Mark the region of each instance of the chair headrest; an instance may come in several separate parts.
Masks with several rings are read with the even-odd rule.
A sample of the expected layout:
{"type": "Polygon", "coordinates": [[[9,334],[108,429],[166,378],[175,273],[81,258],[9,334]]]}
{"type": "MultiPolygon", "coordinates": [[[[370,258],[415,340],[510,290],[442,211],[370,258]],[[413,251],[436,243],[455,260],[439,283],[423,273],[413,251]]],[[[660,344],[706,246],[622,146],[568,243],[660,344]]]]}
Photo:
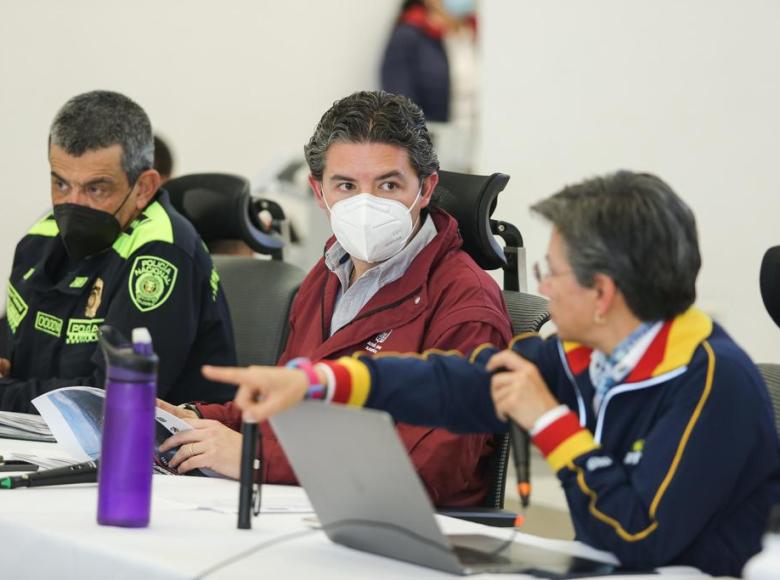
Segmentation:
{"type": "Polygon", "coordinates": [[[767,250],[763,258],[760,273],[760,286],[762,298],[765,306],[769,314],[776,324],[780,327],[780,246],[775,246],[767,250]]]}
{"type": "Polygon", "coordinates": [[[202,238],[207,243],[216,240],[239,239],[248,244],[253,251],[264,254],[268,254],[283,247],[283,240],[262,231],[255,213],[248,180],[236,175],[214,173],[185,175],[168,181],[164,187],[168,192],[174,207],[192,223],[202,238]]]}
{"type": "Polygon", "coordinates": [[[458,222],[461,235],[463,239],[463,248],[482,269],[491,270],[503,267],[506,263],[505,253],[491,232],[490,218],[496,207],[498,194],[504,189],[509,179],[508,175],[497,173],[487,176],[473,175],[444,171],[440,171],[438,185],[435,193],[437,205],[453,216],[458,222]]]}

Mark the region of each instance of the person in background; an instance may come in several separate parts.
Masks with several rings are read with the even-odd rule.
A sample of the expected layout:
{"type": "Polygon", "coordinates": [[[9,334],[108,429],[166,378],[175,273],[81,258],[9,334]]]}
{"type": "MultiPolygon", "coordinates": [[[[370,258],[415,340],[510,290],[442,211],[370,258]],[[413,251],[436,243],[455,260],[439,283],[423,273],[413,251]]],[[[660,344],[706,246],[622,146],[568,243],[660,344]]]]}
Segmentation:
{"type": "Polygon", "coordinates": [[[405,95],[422,107],[432,133],[442,167],[446,170],[468,172],[472,169],[476,134],[478,103],[478,72],[475,7],[473,0],[405,0],[402,5],[401,11],[386,48],[381,67],[381,85],[384,90],[405,95]]]}
{"type": "Polygon", "coordinates": [[[462,432],[498,432],[510,418],[528,431],[558,477],[566,496],[578,540],[615,554],[625,567],[648,570],[667,565],[690,565],[712,575],[739,576],[744,563],[759,550],[770,507],[780,499],[780,447],[767,390],[753,362],[722,328],[694,306],[695,283],[701,262],[693,213],[665,182],[652,175],[624,171],[574,184],[531,208],[553,224],[546,259],[534,268],[559,335],[544,340],[536,335],[518,335],[506,350],[483,346],[466,358],[457,354],[430,352],[419,358],[397,357],[346,359],[316,364],[311,375],[291,368],[203,369],[208,378],[242,385],[235,402],[248,415],[262,421],[307,396],[388,410],[397,420],[449,428],[462,432]]]}
{"type": "MultiPolygon", "coordinates": [[[[438,180],[438,163],[421,109],[404,96],[375,91],[356,93],[336,102],[323,116],[305,149],[312,188],[336,235],[328,241],[323,257],[303,282],[292,307],[289,339],[279,364],[300,365],[300,357],[325,358],[364,353],[423,351],[430,348],[466,352],[485,342],[505,343],[511,335],[511,325],[498,284],[463,251],[457,221],[431,203],[438,180]]],[[[487,466],[495,445],[490,435],[456,435],[445,430],[398,424],[398,432],[435,505],[479,505],[488,490],[487,466]]],[[[193,410],[167,408],[190,419],[195,430],[177,433],[162,446],[162,451],[181,445],[171,464],[183,472],[204,466],[237,479],[239,471],[241,414],[236,406],[197,404],[193,410]],[[214,421],[194,419],[194,411],[214,421]]],[[[297,483],[294,474],[271,428],[262,424],[266,482],[297,483]]]]}
{"type": "Polygon", "coordinates": [[[111,91],[93,91],[73,97],[59,110],[49,130],[48,147],[53,210],[36,223],[17,245],[7,289],[6,315],[2,329],[10,337],[7,355],[0,363],[0,410],[32,412],[31,400],[44,392],[71,385],[104,386],[104,359],[97,346],[99,326],[110,324],[129,338],[134,327],[148,327],[159,359],[158,396],[175,403],[201,398],[213,401],[228,400],[235,390],[202,378],[201,364],[236,361],[230,317],[217,274],[193,226],[172,208],[153,165],[153,141],[150,120],[142,108],[126,96],[111,91]]]}
{"type": "Polygon", "coordinates": [[[154,157],[153,168],[159,173],[161,180],[161,184],[165,184],[173,175],[174,161],[171,150],[167,143],[158,135],[154,135],[154,157]]]}

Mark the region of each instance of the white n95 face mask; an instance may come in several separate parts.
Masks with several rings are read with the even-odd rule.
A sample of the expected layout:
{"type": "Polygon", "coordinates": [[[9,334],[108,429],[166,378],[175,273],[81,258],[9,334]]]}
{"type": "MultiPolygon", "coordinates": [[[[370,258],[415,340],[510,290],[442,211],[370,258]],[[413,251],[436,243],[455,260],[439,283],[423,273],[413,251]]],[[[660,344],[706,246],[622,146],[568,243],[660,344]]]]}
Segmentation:
{"type": "Polygon", "coordinates": [[[384,261],[396,255],[404,248],[417,223],[412,223],[411,212],[421,195],[422,185],[413,203],[409,208],[399,201],[378,197],[369,193],[361,193],[337,202],[331,208],[326,204],[330,212],[333,232],[341,246],[352,256],[363,261],[372,263],[384,261]]]}

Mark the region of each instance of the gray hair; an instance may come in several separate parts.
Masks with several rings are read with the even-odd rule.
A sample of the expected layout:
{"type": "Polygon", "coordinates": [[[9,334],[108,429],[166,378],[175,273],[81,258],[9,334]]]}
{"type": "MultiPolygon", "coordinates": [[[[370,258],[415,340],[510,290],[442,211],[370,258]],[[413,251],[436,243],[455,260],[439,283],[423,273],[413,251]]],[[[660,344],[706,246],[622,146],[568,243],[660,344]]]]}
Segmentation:
{"type": "Polygon", "coordinates": [[[318,180],[322,180],[325,167],[327,150],[334,142],[357,143],[380,143],[400,146],[408,152],[410,162],[419,177],[424,178],[439,170],[439,164],[422,110],[407,97],[381,91],[365,91],[355,93],[338,101],[323,115],[304,151],[311,174],[318,180]]]}
{"type": "Polygon", "coordinates": [[[694,214],[664,181],[651,174],[620,171],[613,174],[595,178],[567,187],[558,193],[532,206],[531,210],[543,216],[555,226],[565,241],[568,259],[579,283],[587,287],[592,286],[595,273],[603,273],[613,279],[634,314],[643,321],[670,319],[683,312],[693,304],[696,295],[695,282],[701,263],[694,214]]]}
{"type": "Polygon", "coordinates": [[[153,167],[154,145],[150,120],[142,108],[129,98],[119,93],[107,91],[94,91],[74,96],[58,111],[51,125],[49,136],[49,144],[58,146],[65,150],[69,155],[78,157],[89,151],[93,151],[119,144],[122,148],[122,167],[130,184],[134,183],[142,172],[153,167]]]}

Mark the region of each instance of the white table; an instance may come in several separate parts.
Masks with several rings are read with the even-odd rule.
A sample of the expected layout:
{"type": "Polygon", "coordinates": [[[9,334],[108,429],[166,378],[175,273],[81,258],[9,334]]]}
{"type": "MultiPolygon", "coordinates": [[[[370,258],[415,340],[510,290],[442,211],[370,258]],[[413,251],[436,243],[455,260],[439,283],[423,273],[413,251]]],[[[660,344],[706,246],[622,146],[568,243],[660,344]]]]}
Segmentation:
{"type": "MultiPolygon", "coordinates": [[[[99,526],[96,522],[97,484],[89,484],[9,490],[0,490],[0,568],[3,578],[96,578],[156,580],[198,577],[220,563],[247,554],[237,561],[208,575],[208,579],[259,578],[265,579],[286,578],[368,578],[372,580],[422,578],[453,578],[445,573],[357,551],[331,543],[323,532],[310,529],[307,523],[314,515],[301,513],[263,514],[255,519],[253,530],[236,530],[236,514],[210,509],[195,509],[196,503],[224,507],[237,500],[238,484],[232,481],[172,476],[155,476],[151,525],[143,530],[99,526]]],[[[446,533],[483,533],[505,538],[511,532],[440,516],[440,524],[446,533]]],[[[591,555],[597,552],[578,543],[549,540],[518,533],[517,540],[577,554],[591,555]]],[[[301,488],[263,486],[263,496],[267,503],[283,500],[299,506],[306,501],[301,488]]],[[[31,445],[9,440],[0,440],[0,453],[11,450],[29,450],[31,445]]],[[[47,448],[37,443],[36,452],[43,453],[47,448]]],[[[484,575],[480,578],[502,578],[506,575],[484,575]]],[[[678,574],[675,578],[692,578],[692,574],[678,574]]]]}

